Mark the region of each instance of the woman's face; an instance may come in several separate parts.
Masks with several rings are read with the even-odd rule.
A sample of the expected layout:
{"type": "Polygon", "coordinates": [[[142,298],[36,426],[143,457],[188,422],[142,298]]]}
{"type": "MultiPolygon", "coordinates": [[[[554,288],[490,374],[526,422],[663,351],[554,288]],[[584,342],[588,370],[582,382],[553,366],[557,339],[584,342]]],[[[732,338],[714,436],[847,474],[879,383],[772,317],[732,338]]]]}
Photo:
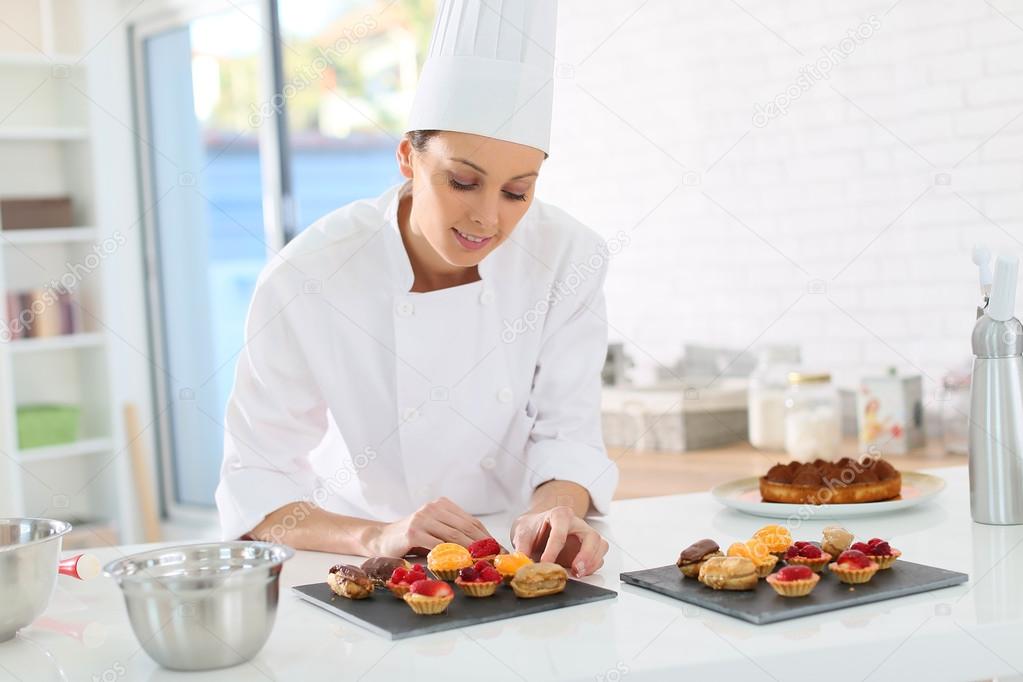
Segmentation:
{"type": "Polygon", "coordinates": [[[409,223],[413,234],[423,237],[443,261],[454,267],[473,267],[507,239],[532,203],[535,184],[545,154],[540,150],[527,146],[466,133],[441,132],[431,137],[424,152],[416,152],[407,138],[403,139],[398,150],[399,165],[404,176],[413,179],[413,199],[409,223]]]}

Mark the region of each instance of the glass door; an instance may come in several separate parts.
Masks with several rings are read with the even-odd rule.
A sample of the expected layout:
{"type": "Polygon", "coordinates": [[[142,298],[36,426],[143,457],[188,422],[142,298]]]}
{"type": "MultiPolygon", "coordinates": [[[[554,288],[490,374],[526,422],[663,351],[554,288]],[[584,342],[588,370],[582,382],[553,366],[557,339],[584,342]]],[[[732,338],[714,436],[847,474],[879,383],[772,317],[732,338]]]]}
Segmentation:
{"type": "Polygon", "coordinates": [[[272,247],[264,219],[259,123],[252,114],[261,108],[264,34],[261,25],[260,3],[253,2],[153,30],[135,38],[144,138],[141,142],[151,283],[158,409],[163,421],[161,444],[166,495],[170,504],[212,506],[222,456],[224,410],[232,384],[236,360],[244,341],[244,319],[256,279],[272,247]]]}

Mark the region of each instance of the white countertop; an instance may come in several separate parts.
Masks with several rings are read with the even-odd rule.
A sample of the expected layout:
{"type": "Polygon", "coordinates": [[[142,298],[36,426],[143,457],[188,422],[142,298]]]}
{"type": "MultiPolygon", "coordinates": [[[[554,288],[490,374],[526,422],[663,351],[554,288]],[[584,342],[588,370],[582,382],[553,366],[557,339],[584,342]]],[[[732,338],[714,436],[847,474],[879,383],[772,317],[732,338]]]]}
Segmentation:
{"type": "MultiPolygon", "coordinates": [[[[261,653],[249,664],[210,673],[175,673],[162,670],[142,651],[131,630],[117,586],[107,578],[81,583],[62,578],[45,617],[0,648],[0,682],[45,682],[49,680],[298,680],[302,682],[354,680],[596,680],[600,682],[673,679],[741,680],[960,680],[1023,675],[1023,526],[993,527],[970,522],[967,469],[959,467],[931,471],[947,479],[949,486],[934,502],[898,513],[865,518],[844,525],[860,537],[885,536],[909,560],[969,573],[970,582],[956,587],[769,625],[753,625],[619,583],[618,573],[673,563],[682,547],[707,536],[723,546],[748,537],[768,521],[722,508],[706,493],[614,502],[611,515],[601,526],[612,546],[606,565],[587,581],[620,591],[617,599],[395,642],[390,642],[296,598],[289,586],[322,580],[337,556],[302,551],[283,568],[280,606],[275,629],[261,653]]],[[[810,521],[792,532],[795,538],[816,539],[828,521],[810,521]]],[[[105,562],[137,548],[110,548],[96,553],[105,562]]],[[[491,531],[503,538],[508,533],[502,519],[485,519],[491,531]]]]}

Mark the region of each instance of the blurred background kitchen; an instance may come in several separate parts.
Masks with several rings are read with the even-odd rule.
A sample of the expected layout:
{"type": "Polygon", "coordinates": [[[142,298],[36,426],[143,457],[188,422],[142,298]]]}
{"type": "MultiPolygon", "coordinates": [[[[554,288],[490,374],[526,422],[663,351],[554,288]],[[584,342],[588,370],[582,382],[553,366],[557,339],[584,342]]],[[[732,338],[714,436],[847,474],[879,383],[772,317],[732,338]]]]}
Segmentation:
{"type": "MultiPolygon", "coordinates": [[[[565,208],[607,238],[609,346],[604,405],[605,441],[622,470],[619,498],[703,490],[738,476],[761,476],[774,462],[875,452],[904,469],[965,463],[972,325],[981,296],[977,264],[991,252],[1020,253],[1023,234],[1023,6],[1004,0],[801,2],[793,0],[561,0],[554,133],[538,196],[565,208]]],[[[0,370],[0,514],[67,518],[76,524],[71,546],[217,534],[212,498],[220,466],[223,416],[252,287],[267,257],[321,215],[400,181],[393,155],[434,20],[432,0],[0,0],[0,288],[5,308],[0,370]]]]}

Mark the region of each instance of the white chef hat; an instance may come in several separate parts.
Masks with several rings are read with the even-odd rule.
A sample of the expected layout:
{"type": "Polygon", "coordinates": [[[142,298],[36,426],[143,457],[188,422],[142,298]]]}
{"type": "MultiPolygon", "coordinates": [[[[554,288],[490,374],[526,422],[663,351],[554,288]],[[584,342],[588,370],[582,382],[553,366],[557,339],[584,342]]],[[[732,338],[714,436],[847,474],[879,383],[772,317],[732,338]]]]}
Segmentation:
{"type": "Polygon", "coordinates": [[[551,125],[557,0],[438,0],[437,15],[429,51],[421,73],[406,130],[443,130],[471,133],[531,146],[548,153],[551,125]]]}

